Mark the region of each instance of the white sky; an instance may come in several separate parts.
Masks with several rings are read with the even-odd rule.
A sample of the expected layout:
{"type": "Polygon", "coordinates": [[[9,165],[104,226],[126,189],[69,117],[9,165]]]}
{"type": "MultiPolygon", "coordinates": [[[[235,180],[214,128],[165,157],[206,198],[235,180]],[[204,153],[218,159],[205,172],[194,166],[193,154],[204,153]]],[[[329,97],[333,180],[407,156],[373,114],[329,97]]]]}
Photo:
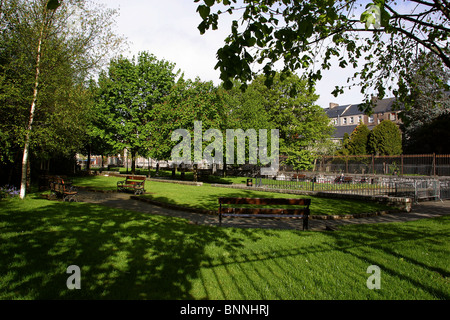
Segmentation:
{"type": "MultiPolygon", "coordinates": [[[[224,43],[224,39],[229,35],[231,16],[225,14],[219,21],[219,29],[214,31],[210,30],[201,36],[197,26],[202,20],[196,11],[198,4],[191,0],[93,0],[97,3],[102,3],[111,8],[119,9],[119,15],[116,19],[117,25],[117,33],[124,36],[129,41],[129,50],[123,54],[129,58],[141,51],[147,51],[155,55],[158,59],[162,59],[176,64],[176,69],[184,72],[186,78],[194,79],[198,76],[203,81],[213,81],[217,86],[220,82],[219,77],[219,71],[214,69],[216,62],[216,52],[224,43]],[[229,21],[225,19],[229,16],[229,21]]],[[[323,78],[316,86],[316,93],[320,95],[317,104],[322,107],[328,107],[330,102],[335,102],[341,105],[348,104],[356,104],[362,102],[363,96],[356,87],[335,98],[331,93],[336,85],[346,84],[347,78],[353,74],[352,70],[345,70],[337,67],[323,73],[323,78]]]]}

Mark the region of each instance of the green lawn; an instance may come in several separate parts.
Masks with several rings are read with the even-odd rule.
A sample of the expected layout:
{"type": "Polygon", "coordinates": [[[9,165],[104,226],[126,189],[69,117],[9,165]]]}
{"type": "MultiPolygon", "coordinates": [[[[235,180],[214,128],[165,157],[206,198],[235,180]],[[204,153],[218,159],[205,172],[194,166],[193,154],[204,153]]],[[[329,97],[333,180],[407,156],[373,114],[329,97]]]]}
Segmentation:
{"type": "MultiPolygon", "coordinates": [[[[148,193],[142,196],[158,201],[186,207],[205,209],[214,211],[218,209],[218,197],[246,197],[297,198],[312,198],[311,211],[311,215],[337,215],[365,213],[391,209],[384,205],[372,202],[340,199],[332,199],[299,195],[285,194],[249,190],[214,187],[209,184],[204,184],[201,186],[194,186],[152,181],[146,181],[145,186],[148,193]]],[[[116,190],[117,181],[124,180],[124,178],[116,177],[93,176],[93,177],[74,178],[74,185],[79,186],[90,187],[95,189],[104,190],[116,190]]]]}
{"type": "Polygon", "coordinates": [[[31,195],[25,200],[0,200],[0,299],[249,299],[281,299],[285,300],[316,299],[450,299],[450,218],[446,217],[413,222],[372,225],[351,225],[334,232],[222,228],[188,224],[187,220],[113,209],[86,203],[68,203],[46,200],[31,195]],[[68,290],[65,284],[70,275],[65,272],[69,265],[78,265],[81,269],[81,290],[68,290]],[[368,278],[367,267],[377,265],[381,270],[381,289],[369,290],[365,284],[368,278]]]}

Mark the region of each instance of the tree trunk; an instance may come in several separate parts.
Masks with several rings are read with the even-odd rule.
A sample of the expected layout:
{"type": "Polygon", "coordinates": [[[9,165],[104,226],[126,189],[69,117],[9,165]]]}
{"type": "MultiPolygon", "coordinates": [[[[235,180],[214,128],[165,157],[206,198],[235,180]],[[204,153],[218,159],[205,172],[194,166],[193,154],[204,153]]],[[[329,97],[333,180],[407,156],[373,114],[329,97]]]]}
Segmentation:
{"type": "Polygon", "coordinates": [[[36,103],[38,94],[38,90],[40,70],[41,54],[41,47],[43,38],[44,30],[47,14],[47,10],[45,10],[44,18],[42,24],[39,37],[37,50],[35,80],[33,92],[33,97],[30,110],[30,116],[25,139],[25,143],[22,162],[20,196],[21,199],[24,199],[26,194],[27,176],[27,169],[29,160],[30,136],[36,107],[36,103]]]}
{"type": "Polygon", "coordinates": [[[136,163],[136,153],[137,152],[133,151],[131,153],[131,161],[132,159],[131,166],[131,174],[135,174],[136,165],[135,161],[136,163]]]}
{"type": "Polygon", "coordinates": [[[176,177],[176,172],[177,166],[174,162],[173,164],[172,171],[172,179],[175,179],[176,177]]]}
{"type": "Polygon", "coordinates": [[[89,145],[88,150],[88,154],[86,166],[86,171],[88,172],[90,171],[91,161],[91,145],[89,145]]]}
{"type": "Polygon", "coordinates": [[[194,164],[193,167],[193,176],[194,182],[197,182],[198,180],[198,164],[194,164]]]}

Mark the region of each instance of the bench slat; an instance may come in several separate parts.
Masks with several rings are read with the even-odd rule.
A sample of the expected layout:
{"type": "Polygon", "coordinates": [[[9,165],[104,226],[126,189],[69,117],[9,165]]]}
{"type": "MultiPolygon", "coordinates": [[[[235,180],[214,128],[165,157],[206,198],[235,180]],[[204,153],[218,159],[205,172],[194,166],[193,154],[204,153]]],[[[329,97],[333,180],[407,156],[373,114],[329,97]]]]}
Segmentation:
{"type": "Polygon", "coordinates": [[[273,198],[232,198],[220,197],[219,200],[219,204],[243,204],[266,205],[298,205],[309,206],[311,203],[311,199],[303,199],[273,198]]]}
{"type": "Polygon", "coordinates": [[[271,208],[222,208],[221,210],[222,214],[251,214],[259,216],[263,214],[268,215],[295,215],[302,215],[309,214],[309,208],[299,209],[293,209],[271,208]]]}
{"type": "Polygon", "coordinates": [[[309,207],[311,203],[311,199],[289,198],[235,198],[221,197],[218,199],[219,203],[219,223],[220,225],[223,217],[228,217],[233,218],[237,217],[256,218],[288,218],[303,219],[303,230],[308,229],[308,223],[310,211],[309,207]],[[230,207],[225,205],[248,205],[271,206],[278,206],[277,208],[257,207],[230,207]],[[280,208],[280,206],[302,206],[302,208],[280,208]]]}
{"type": "Polygon", "coordinates": [[[290,215],[286,214],[286,215],[283,214],[282,216],[278,215],[278,216],[270,214],[256,214],[258,215],[252,214],[231,214],[223,213],[222,216],[231,217],[238,217],[257,218],[268,218],[272,219],[277,218],[281,219],[284,218],[293,218],[302,219],[306,216],[304,215],[290,215]]]}

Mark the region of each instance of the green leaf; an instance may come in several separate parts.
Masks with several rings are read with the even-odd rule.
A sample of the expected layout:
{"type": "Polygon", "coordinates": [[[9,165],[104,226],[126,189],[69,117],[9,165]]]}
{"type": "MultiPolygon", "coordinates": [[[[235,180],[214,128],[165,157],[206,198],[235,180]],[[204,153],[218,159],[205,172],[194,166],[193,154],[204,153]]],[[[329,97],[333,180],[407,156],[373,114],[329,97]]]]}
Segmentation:
{"type": "Polygon", "coordinates": [[[215,2],[215,0],[204,0],[205,4],[209,7],[213,6],[215,2]]]}
{"type": "Polygon", "coordinates": [[[200,5],[197,9],[197,13],[198,11],[199,13],[202,18],[202,19],[206,20],[208,16],[210,13],[210,8],[204,5],[200,5]]]}
{"type": "Polygon", "coordinates": [[[60,6],[60,2],[57,0],[49,0],[47,4],[47,9],[50,10],[55,10],[60,6]]]}

